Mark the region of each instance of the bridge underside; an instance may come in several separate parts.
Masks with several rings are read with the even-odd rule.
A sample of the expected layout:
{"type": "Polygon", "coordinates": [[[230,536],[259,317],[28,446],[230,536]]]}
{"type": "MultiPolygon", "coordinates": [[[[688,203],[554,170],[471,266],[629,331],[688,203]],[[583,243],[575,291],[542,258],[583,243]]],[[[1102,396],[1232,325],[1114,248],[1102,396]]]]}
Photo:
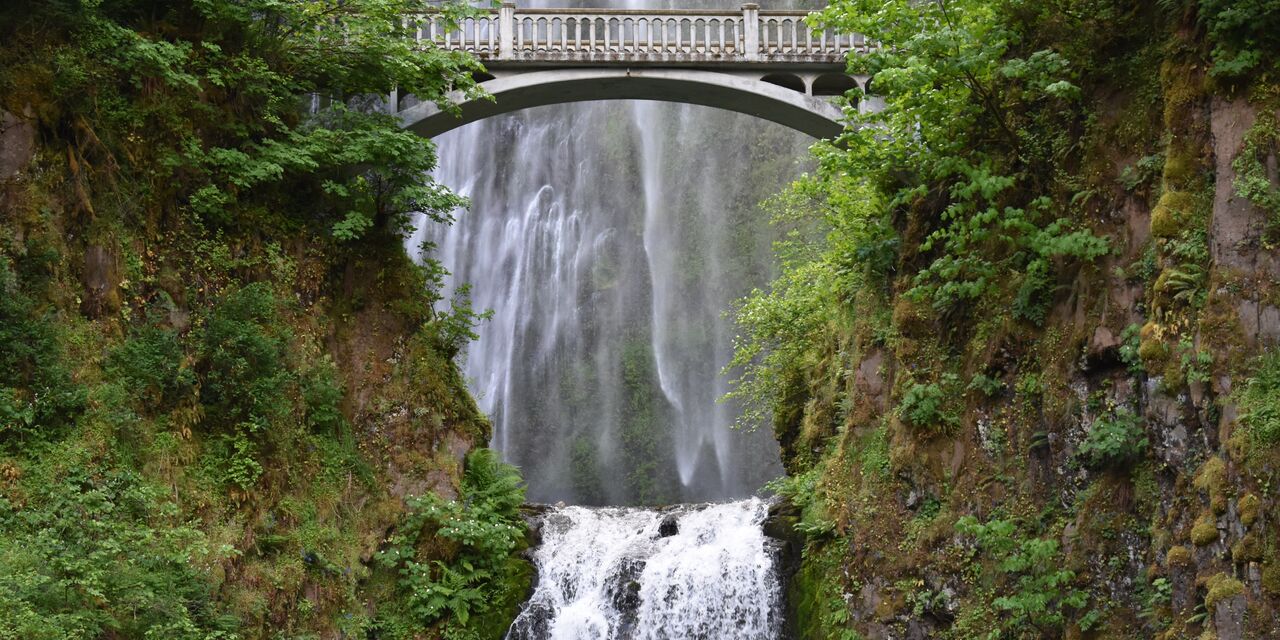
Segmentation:
{"type": "Polygon", "coordinates": [[[466,124],[492,116],[532,107],[573,102],[618,99],[656,100],[709,106],[751,115],[789,127],[817,138],[831,138],[842,132],[842,111],[829,101],[803,92],[804,87],[788,88],[750,76],[714,71],[686,69],[620,68],[569,68],[511,73],[480,84],[494,99],[465,100],[460,93],[451,97],[461,111],[457,114],[442,111],[432,103],[420,103],[399,112],[406,128],[427,137],[433,137],[466,124]]]}

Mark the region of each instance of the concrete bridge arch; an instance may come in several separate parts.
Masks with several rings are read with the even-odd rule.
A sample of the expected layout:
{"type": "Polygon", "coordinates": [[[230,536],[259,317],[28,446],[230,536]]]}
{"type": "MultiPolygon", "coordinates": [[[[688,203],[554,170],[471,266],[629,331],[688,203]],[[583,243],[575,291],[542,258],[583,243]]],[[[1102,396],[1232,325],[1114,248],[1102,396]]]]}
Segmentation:
{"type": "Polygon", "coordinates": [[[815,89],[828,95],[836,95],[861,86],[858,79],[846,75],[847,82],[838,81],[829,74],[774,73],[766,75],[679,68],[568,68],[524,72],[501,76],[485,81],[480,85],[494,98],[466,100],[460,93],[452,96],[460,111],[456,114],[444,111],[430,103],[419,103],[399,112],[405,127],[427,137],[433,137],[466,124],[496,115],[538,106],[595,100],[626,99],[656,100],[708,106],[751,115],[789,127],[817,138],[829,138],[841,133],[842,110],[824,97],[812,95],[815,89]]]}
{"type": "MultiPolygon", "coordinates": [[[[443,112],[433,104],[416,104],[393,93],[389,107],[400,115],[406,128],[431,137],[478,119],[531,107],[571,102],[612,99],[658,100],[703,105],[754,115],[823,139],[841,132],[842,110],[826,98],[866,88],[866,78],[845,74],[848,57],[876,49],[860,35],[809,26],[806,11],[769,11],[748,2],[738,10],[523,8],[510,2],[458,22],[448,22],[436,11],[406,18],[422,46],[469,52],[489,69],[481,85],[494,99],[469,100],[461,94],[450,96],[459,113],[443,112]]],[[[874,97],[860,101],[858,109],[875,111],[878,106],[874,97]]]]}

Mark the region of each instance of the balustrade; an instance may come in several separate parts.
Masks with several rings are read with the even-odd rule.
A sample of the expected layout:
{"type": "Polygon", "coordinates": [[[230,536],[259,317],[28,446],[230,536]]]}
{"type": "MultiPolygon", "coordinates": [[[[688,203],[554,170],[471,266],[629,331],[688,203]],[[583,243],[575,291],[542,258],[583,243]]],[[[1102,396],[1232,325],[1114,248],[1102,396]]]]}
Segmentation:
{"type": "Polygon", "coordinates": [[[862,36],[811,29],[805,20],[806,11],[760,11],[757,5],[747,3],[740,12],[685,10],[520,9],[509,3],[447,28],[438,14],[421,14],[410,19],[419,41],[428,41],[444,49],[469,51],[486,60],[511,61],[550,61],[581,60],[725,62],[839,62],[849,51],[864,51],[870,48],[862,36]]]}

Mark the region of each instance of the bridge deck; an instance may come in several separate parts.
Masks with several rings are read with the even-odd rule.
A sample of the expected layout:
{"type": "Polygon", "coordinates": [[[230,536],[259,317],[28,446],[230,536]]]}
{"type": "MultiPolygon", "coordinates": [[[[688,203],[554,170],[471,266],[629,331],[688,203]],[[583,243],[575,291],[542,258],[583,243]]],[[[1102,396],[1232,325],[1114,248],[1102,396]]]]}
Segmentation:
{"type": "Polygon", "coordinates": [[[507,2],[502,7],[447,27],[437,13],[412,16],[409,23],[420,41],[430,41],[445,49],[470,51],[492,69],[547,66],[694,66],[706,68],[770,68],[843,69],[849,52],[869,50],[872,46],[861,36],[809,28],[805,11],[761,11],[756,4],[744,4],[740,11],[587,9],[521,9],[507,2]]]}

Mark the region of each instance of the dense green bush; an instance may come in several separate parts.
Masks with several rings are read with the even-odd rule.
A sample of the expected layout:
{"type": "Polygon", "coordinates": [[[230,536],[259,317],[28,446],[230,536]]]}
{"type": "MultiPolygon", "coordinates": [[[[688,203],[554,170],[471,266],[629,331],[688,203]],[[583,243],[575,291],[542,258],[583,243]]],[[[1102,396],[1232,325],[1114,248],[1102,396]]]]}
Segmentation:
{"type": "Polygon", "coordinates": [[[1274,71],[1280,46],[1280,0],[1199,0],[1200,15],[1207,28],[1210,41],[1213,43],[1214,75],[1237,78],[1256,73],[1274,71]]]}
{"type": "MultiPolygon", "coordinates": [[[[962,535],[971,536],[976,544],[975,562],[979,579],[979,593],[993,596],[991,602],[1002,614],[993,627],[979,616],[971,618],[962,613],[956,628],[972,634],[961,637],[980,637],[992,640],[1007,638],[1038,638],[1050,635],[1064,626],[1069,612],[1083,609],[1088,601],[1087,593],[1074,587],[1075,573],[1065,568],[1059,543],[1055,538],[1026,537],[1012,520],[995,518],[983,523],[972,516],[964,516],[956,522],[956,531],[962,535]]],[[[982,607],[976,606],[973,611],[980,612],[982,607]]]]}
{"type": "Polygon", "coordinates": [[[947,411],[946,406],[950,393],[957,393],[958,377],[953,374],[944,374],[940,383],[912,383],[903,394],[898,409],[899,415],[908,423],[914,427],[937,432],[947,432],[959,422],[954,414],[947,411]]]}
{"type": "Polygon", "coordinates": [[[152,323],[148,323],[133,330],[129,338],[111,352],[104,365],[104,371],[110,379],[128,386],[131,393],[153,408],[159,408],[171,403],[194,384],[194,371],[184,366],[185,353],[176,331],[152,323]]]}
{"type": "Polygon", "coordinates": [[[83,388],[74,383],[55,324],[52,311],[39,309],[35,301],[19,288],[13,273],[0,261],[0,447],[11,447],[34,436],[46,438],[65,433],[85,405],[86,397],[83,388]]]}
{"type": "MultiPolygon", "coordinates": [[[[525,528],[517,510],[525,498],[518,470],[500,460],[494,450],[478,449],[468,454],[459,500],[448,500],[432,494],[408,499],[410,511],[377,559],[379,564],[398,573],[397,589],[405,595],[406,608],[389,616],[385,623],[394,636],[417,625],[430,626],[445,620],[445,637],[451,639],[478,638],[477,629],[501,620],[498,609],[512,598],[507,590],[518,589],[519,561],[513,562],[512,553],[523,539],[525,528]],[[426,534],[452,544],[447,549],[437,549],[431,556],[419,550],[426,534]]],[[[525,595],[521,589],[514,597],[519,600],[525,595]]]]}
{"type": "Polygon", "coordinates": [[[1108,415],[1100,416],[1094,421],[1079,449],[1079,454],[1088,466],[1099,469],[1121,467],[1128,463],[1139,459],[1147,452],[1148,440],[1141,417],[1126,407],[1118,407],[1108,415]]]}
{"type": "Polygon", "coordinates": [[[1280,441],[1280,352],[1272,351],[1256,359],[1252,374],[1235,394],[1235,398],[1239,405],[1240,419],[1246,428],[1249,439],[1254,446],[1261,450],[1274,448],[1280,441]]]}
{"type": "Polygon", "coordinates": [[[0,637],[45,640],[116,638],[162,638],[178,640],[232,639],[237,622],[221,614],[214,602],[207,577],[193,562],[213,552],[200,532],[181,522],[164,491],[149,486],[136,474],[127,470],[95,467],[87,452],[73,452],[65,465],[52,464],[35,469],[24,504],[17,504],[0,493],[0,637]]]}

